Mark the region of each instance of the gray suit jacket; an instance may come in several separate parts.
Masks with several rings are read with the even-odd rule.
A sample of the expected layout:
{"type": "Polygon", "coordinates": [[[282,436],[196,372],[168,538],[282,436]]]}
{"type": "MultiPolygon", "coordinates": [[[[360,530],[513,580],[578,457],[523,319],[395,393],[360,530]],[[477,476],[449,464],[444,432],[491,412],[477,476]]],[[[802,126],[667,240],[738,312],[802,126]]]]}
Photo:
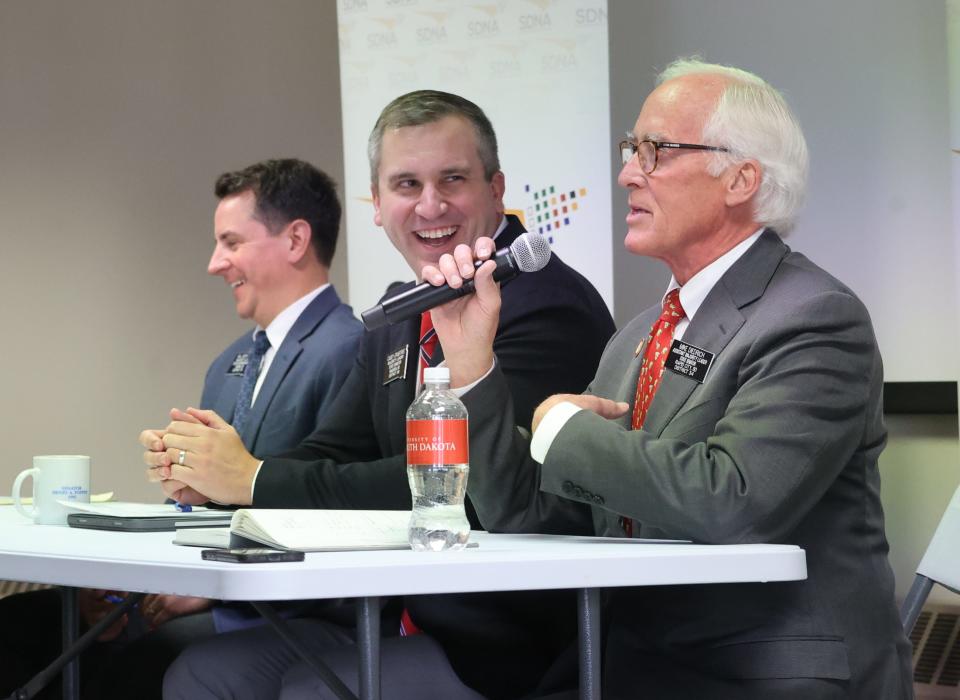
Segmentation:
{"type": "MultiPolygon", "coordinates": [[[[279,348],[248,416],[242,437],[245,447],[253,454],[264,457],[292,448],[313,431],[326,409],[333,401],[353,365],[363,328],[348,306],[342,303],[332,285],[318,295],[303,311],[279,348]]],[[[201,407],[212,409],[228,421],[232,419],[243,374],[231,370],[238,355],[251,352],[253,345],[252,334],[247,333],[232,344],[212,363],[206,375],[201,402],[201,407]]]]}
{"type": "MultiPolygon", "coordinates": [[[[806,549],[809,576],[807,582],[619,589],[610,594],[605,671],[606,697],[689,697],[732,698],[775,697],[891,699],[912,697],[909,647],[897,619],[880,500],[877,458],[885,442],[881,399],[882,365],[868,314],[854,293],[767,231],[713,288],[684,334],[683,341],[717,355],[703,383],[666,370],[642,430],[630,431],[630,414],[612,422],[581,410],[561,429],[541,467],[529,458],[527,438],[513,427],[502,379],[496,373],[464,397],[471,417],[471,472],[468,490],[483,525],[496,531],[544,530],[624,536],[620,515],[635,519],[635,536],[691,539],[703,543],[793,543],[806,549]]],[[[646,311],[611,339],[589,392],[633,404],[640,364],[636,351],[659,313],[658,307],[646,311]]]]}

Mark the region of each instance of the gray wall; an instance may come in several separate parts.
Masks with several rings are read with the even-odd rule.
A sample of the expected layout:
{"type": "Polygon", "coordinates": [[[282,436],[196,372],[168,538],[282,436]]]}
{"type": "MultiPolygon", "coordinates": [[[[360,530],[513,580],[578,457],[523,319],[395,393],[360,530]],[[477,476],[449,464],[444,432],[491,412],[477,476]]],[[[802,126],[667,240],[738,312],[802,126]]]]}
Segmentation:
{"type": "MultiPolygon", "coordinates": [[[[758,73],[785,92],[803,127],[812,153],[808,201],[789,242],[852,287],[871,310],[889,381],[957,380],[959,353],[934,350],[958,347],[957,277],[952,209],[946,10],[944,0],[807,0],[799,3],[782,0],[611,0],[609,11],[612,133],[617,137],[634,124],[644,95],[652,88],[655,71],[681,55],[701,54],[706,60],[736,65],[758,73]],[[918,345],[934,352],[917,352],[918,345]]],[[[662,265],[619,256],[615,264],[615,309],[620,323],[661,295],[668,275],[662,265]]],[[[615,250],[622,250],[624,195],[614,189],[615,250]]]]}
{"type": "MultiPolygon", "coordinates": [[[[799,223],[787,241],[853,287],[872,312],[889,380],[957,380],[956,242],[952,223],[947,60],[946,10],[944,0],[861,0],[788,2],[784,0],[609,0],[611,131],[616,139],[634,125],[644,96],[653,88],[656,71],[678,56],[699,54],[706,60],[737,65],[756,72],[784,91],[803,125],[811,153],[810,190],[799,223]]],[[[902,597],[930,537],[959,480],[956,417],[889,417],[890,440],[880,462],[892,561],[902,597]]],[[[670,275],[663,264],[623,253],[625,193],[615,186],[612,197],[616,320],[621,325],[643,308],[659,301],[670,275]]],[[[959,598],[941,590],[934,595],[942,602],[959,598]]]]}
{"type": "MultiPolygon", "coordinates": [[[[335,3],[302,0],[265,3],[252,0],[90,0],[80,3],[51,0],[12,0],[0,4],[0,303],[5,341],[0,348],[0,420],[4,457],[0,473],[0,492],[7,491],[15,473],[28,465],[32,454],[81,453],[93,455],[93,490],[113,490],[125,500],[154,500],[160,492],[144,482],[136,436],[142,427],[166,425],[168,408],[197,403],[204,371],[215,354],[250,325],[236,319],[229,289],[204,271],[212,248],[213,181],[219,173],[267,157],[299,155],[343,180],[335,3]]],[[[346,290],[345,246],[335,262],[334,283],[346,290]]]]}

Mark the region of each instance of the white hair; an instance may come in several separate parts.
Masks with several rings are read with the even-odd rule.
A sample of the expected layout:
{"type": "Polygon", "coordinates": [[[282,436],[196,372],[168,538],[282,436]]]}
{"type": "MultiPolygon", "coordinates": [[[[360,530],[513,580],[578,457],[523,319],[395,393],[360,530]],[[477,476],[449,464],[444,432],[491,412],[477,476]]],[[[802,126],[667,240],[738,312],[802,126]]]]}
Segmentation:
{"type": "Polygon", "coordinates": [[[729,165],[747,159],[754,159],[760,163],[762,170],[761,183],[754,200],[754,217],[757,222],[785,234],[792,227],[797,213],[805,197],[808,168],[807,146],[800,126],[781,93],[759,77],[742,69],[704,62],[697,57],[674,60],[658,77],[657,84],[687,75],[720,75],[728,83],[718,100],[713,112],[706,121],[702,136],[706,144],[726,147],[730,152],[714,152],[709,168],[710,175],[717,176],[729,165]]]}

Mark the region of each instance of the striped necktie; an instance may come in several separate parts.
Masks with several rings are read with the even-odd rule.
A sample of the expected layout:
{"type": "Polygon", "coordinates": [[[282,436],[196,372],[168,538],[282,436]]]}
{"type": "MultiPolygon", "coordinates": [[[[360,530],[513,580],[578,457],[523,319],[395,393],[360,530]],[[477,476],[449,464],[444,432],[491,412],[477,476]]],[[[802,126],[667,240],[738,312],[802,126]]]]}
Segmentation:
{"type": "Polygon", "coordinates": [[[245,368],[240,389],[238,394],[232,423],[237,432],[241,434],[245,422],[251,408],[254,390],[260,371],[264,355],[270,346],[270,342],[265,332],[261,330],[254,335],[254,346],[252,351],[249,355],[247,364],[245,368]]]}

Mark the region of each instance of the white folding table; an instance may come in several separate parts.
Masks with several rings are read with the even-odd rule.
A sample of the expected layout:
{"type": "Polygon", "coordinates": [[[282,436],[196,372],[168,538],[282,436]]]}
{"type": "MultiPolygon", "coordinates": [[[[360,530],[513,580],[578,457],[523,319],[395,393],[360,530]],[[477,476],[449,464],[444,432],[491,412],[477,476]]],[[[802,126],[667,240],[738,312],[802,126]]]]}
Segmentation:
{"type": "MultiPolygon", "coordinates": [[[[34,525],[7,507],[0,507],[0,578],[64,586],[102,588],[137,592],[186,595],[238,601],[268,601],[346,597],[358,599],[358,641],[361,659],[359,694],[363,700],[379,699],[378,598],[385,596],[549,589],[579,589],[581,698],[600,698],[599,647],[599,590],[608,587],[787,581],[807,578],[804,550],[792,545],[728,545],[646,544],[636,540],[535,535],[502,535],[474,532],[470,538],[480,546],[455,552],[425,553],[403,550],[308,553],[303,563],[232,564],[201,560],[199,548],[172,545],[172,533],[126,533],[34,525]]],[[[76,662],[65,670],[65,695],[76,693],[76,662]]],[[[76,609],[66,610],[76,629],[76,609]]]]}

